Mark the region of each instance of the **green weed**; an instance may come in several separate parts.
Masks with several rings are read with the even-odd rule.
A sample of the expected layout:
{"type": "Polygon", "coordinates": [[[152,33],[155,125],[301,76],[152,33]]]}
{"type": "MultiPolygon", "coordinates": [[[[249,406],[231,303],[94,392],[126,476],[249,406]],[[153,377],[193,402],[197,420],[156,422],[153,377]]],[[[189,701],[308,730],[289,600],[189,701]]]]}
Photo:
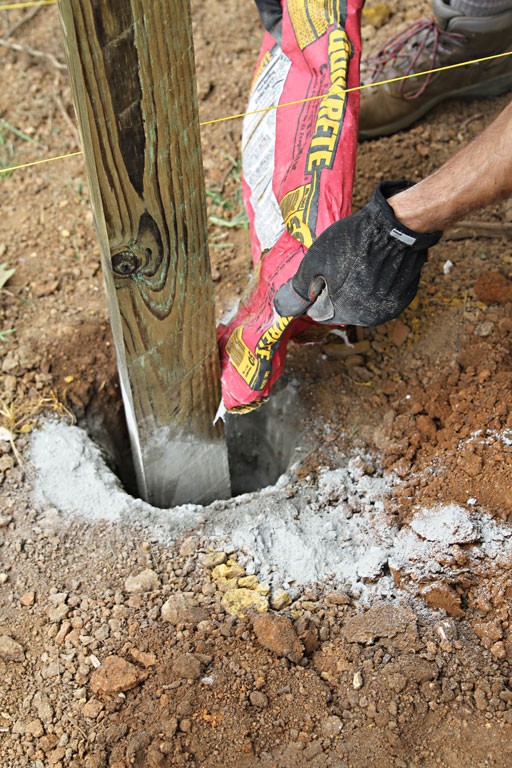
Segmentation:
{"type": "MultiPolygon", "coordinates": [[[[36,145],[40,143],[4,119],[0,117],[0,171],[13,166],[16,149],[15,148],[15,138],[36,145]]],[[[9,178],[13,172],[8,172],[0,173],[0,179],[5,178],[9,178]]]]}
{"type": "Polygon", "coordinates": [[[15,333],[16,329],[17,328],[9,328],[11,329],[0,330],[0,342],[5,343],[6,343],[11,339],[9,338],[11,334],[15,333]]]}
{"type": "Polygon", "coordinates": [[[226,212],[226,217],[215,213],[209,216],[210,223],[219,228],[247,229],[249,224],[247,215],[243,206],[241,182],[242,168],[240,160],[226,153],[222,153],[224,157],[229,160],[230,166],[222,182],[210,189],[205,190],[207,197],[212,200],[213,205],[226,212]]]}

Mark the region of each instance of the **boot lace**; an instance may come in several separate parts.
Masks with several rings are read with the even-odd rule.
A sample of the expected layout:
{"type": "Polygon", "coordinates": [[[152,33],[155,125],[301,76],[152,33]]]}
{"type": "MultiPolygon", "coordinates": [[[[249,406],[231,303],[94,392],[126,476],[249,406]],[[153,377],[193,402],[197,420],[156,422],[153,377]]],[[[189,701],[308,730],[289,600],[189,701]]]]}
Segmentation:
{"type": "MultiPolygon", "coordinates": [[[[442,42],[448,38],[465,40],[465,35],[458,33],[453,33],[440,29],[434,18],[424,18],[411,24],[392,38],[377,52],[367,57],[361,64],[361,82],[367,84],[396,76],[413,74],[419,71],[433,69],[439,66],[438,55],[442,50],[442,42]]],[[[406,100],[413,100],[421,96],[427,89],[435,73],[431,73],[421,78],[417,90],[405,93],[406,82],[410,84],[410,80],[403,80],[400,85],[399,90],[400,97],[406,100]]]]}

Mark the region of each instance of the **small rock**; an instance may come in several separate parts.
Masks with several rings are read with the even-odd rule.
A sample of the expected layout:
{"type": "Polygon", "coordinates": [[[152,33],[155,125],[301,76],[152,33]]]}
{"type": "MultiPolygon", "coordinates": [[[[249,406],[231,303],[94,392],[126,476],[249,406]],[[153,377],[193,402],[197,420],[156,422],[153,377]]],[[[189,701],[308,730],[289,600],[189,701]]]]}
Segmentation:
{"type": "Polygon", "coordinates": [[[316,757],[323,753],[323,748],[321,742],[317,741],[310,744],[304,749],[303,753],[304,757],[308,762],[312,760],[316,757]]]}
{"type": "Polygon", "coordinates": [[[19,356],[11,349],[4,357],[2,364],[2,373],[10,373],[19,367],[19,356]]]}
{"type": "Polygon", "coordinates": [[[356,672],[353,677],[353,681],[352,683],[354,690],[359,690],[363,687],[364,683],[363,677],[361,671],[356,671],[356,672]]]}
{"type": "Polygon", "coordinates": [[[386,3],[382,2],[378,2],[363,9],[362,16],[363,23],[369,24],[376,29],[378,29],[384,25],[389,19],[393,12],[392,8],[386,3]]]}
{"type": "Polygon", "coordinates": [[[0,657],[5,661],[22,662],[25,658],[25,654],[22,646],[12,638],[6,635],[0,635],[0,657]]]}
{"type": "MultiPolygon", "coordinates": [[[[36,296],[41,298],[47,296],[52,295],[58,289],[60,281],[57,279],[51,280],[45,283],[32,283],[31,285],[32,289],[36,296]]],[[[68,230],[63,230],[66,232],[68,230]]]]}
{"type": "Polygon", "coordinates": [[[49,679],[54,677],[58,677],[61,673],[61,669],[59,661],[55,660],[46,665],[41,668],[41,674],[44,679],[49,679]]]}
{"type": "Polygon", "coordinates": [[[65,757],[66,751],[66,747],[56,747],[48,756],[48,764],[53,766],[54,764],[58,768],[62,765],[61,760],[65,757]]]}
{"type": "Polygon", "coordinates": [[[333,715],[331,716],[325,717],[321,723],[321,727],[322,733],[325,737],[329,738],[333,738],[341,733],[342,727],[342,720],[338,716],[333,715]]]}
{"type": "Polygon", "coordinates": [[[226,590],[221,602],[223,607],[229,615],[242,618],[252,613],[265,613],[269,606],[267,597],[259,591],[250,589],[240,588],[226,590]]]}
{"type": "Polygon", "coordinates": [[[512,281],[508,279],[498,272],[489,272],[479,277],[474,286],[475,293],[478,299],[488,304],[493,303],[506,303],[512,301],[512,281]]]}
{"type": "Polygon", "coordinates": [[[228,563],[219,565],[214,568],[212,572],[212,576],[214,580],[219,581],[235,579],[245,576],[245,569],[237,563],[228,563]]]}
{"type": "Polygon", "coordinates": [[[58,645],[63,645],[67,636],[70,631],[71,627],[71,622],[68,620],[64,620],[61,625],[55,637],[55,643],[58,645]]]}
{"type": "Polygon", "coordinates": [[[441,649],[447,652],[451,652],[453,649],[453,643],[458,637],[457,628],[453,619],[449,618],[445,618],[434,625],[434,631],[440,639],[440,645],[441,649]]]}
{"type": "Polygon", "coordinates": [[[0,515],[0,528],[2,528],[6,527],[11,523],[13,519],[12,516],[6,515],[0,515]]]}
{"type": "Polygon", "coordinates": [[[381,574],[387,562],[388,555],[386,550],[378,546],[368,546],[364,554],[359,560],[357,566],[357,572],[360,578],[365,582],[372,582],[377,580],[381,574]]]}
{"type": "Polygon", "coordinates": [[[227,556],[226,552],[220,551],[218,552],[208,553],[202,556],[200,562],[205,568],[212,569],[226,562],[227,556]]]}
{"type": "Polygon", "coordinates": [[[54,716],[54,712],[48,696],[44,691],[37,691],[32,700],[32,705],[40,719],[46,726],[52,722],[54,716]]]}
{"type": "MultiPolygon", "coordinates": [[[[57,746],[59,740],[56,734],[47,734],[39,739],[38,746],[46,753],[53,749],[57,746]]],[[[36,768],[39,768],[37,761],[35,764],[36,768]]],[[[42,762],[40,766],[43,766],[42,762]]]]}
{"type": "Polygon", "coordinates": [[[456,504],[450,504],[441,508],[423,509],[417,512],[410,522],[410,526],[414,532],[426,540],[450,544],[466,544],[476,542],[480,537],[478,531],[473,522],[470,513],[456,504]]]}
{"type": "Polygon", "coordinates": [[[191,624],[198,624],[202,621],[208,620],[209,617],[208,610],[198,607],[195,601],[192,597],[180,593],[176,593],[171,595],[161,608],[161,619],[174,625],[190,623],[191,624]]]}
{"type": "Polygon", "coordinates": [[[0,457],[0,472],[4,473],[13,468],[15,463],[14,459],[11,455],[5,454],[0,457]]]}
{"type": "Polygon", "coordinates": [[[259,643],[265,648],[271,651],[277,655],[286,657],[294,663],[299,663],[303,657],[304,653],[303,647],[296,633],[292,623],[287,617],[270,614],[259,615],[253,618],[253,628],[259,643]]]}
{"type": "Polygon", "coordinates": [[[503,641],[498,641],[492,645],[490,651],[493,656],[498,659],[503,659],[507,658],[507,650],[505,645],[503,641]]]}
{"type": "Polygon", "coordinates": [[[403,345],[409,335],[410,331],[409,327],[399,319],[395,323],[392,334],[392,342],[394,345],[399,347],[403,345]]]}
{"type": "Polygon", "coordinates": [[[2,573],[4,572],[0,573],[0,585],[1,585],[5,584],[8,580],[9,577],[7,573],[2,573]]]}
{"type": "Polygon", "coordinates": [[[489,321],[483,321],[477,325],[475,331],[475,335],[482,337],[488,337],[492,335],[494,328],[494,323],[489,321]]]}
{"type": "Polygon", "coordinates": [[[320,645],[318,636],[318,632],[316,628],[309,628],[300,634],[300,639],[303,644],[305,654],[308,656],[312,655],[318,649],[320,645]]]}
{"type": "Polygon", "coordinates": [[[159,578],[156,572],[151,569],[146,569],[137,575],[129,576],[125,581],[125,588],[128,593],[135,594],[158,591],[161,586],[159,578]]]}
{"type": "Polygon", "coordinates": [[[52,605],[57,606],[66,603],[68,597],[68,593],[64,592],[50,591],[50,593],[48,596],[48,600],[52,605]]]}
{"type": "Polygon", "coordinates": [[[103,709],[104,707],[102,702],[95,698],[90,698],[82,708],[82,712],[83,716],[89,719],[95,720],[103,709]]]}
{"type": "Polygon", "coordinates": [[[451,616],[462,617],[466,614],[462,608],[461,597],[448,583],[442,582],[435,582],[421,591],[421,596],[430,607],[443,610],[451,616]]]}
{"type": "Polygon", "coordinates": [[[255,707],[263,709],[267,707],[269,702],[267,695],[260,691],[251,691],[249,698],[251,705],[255,707]]]}
{"type": "Polygon", "coordinates": [[[194,536],[190,536],[184,539],[180,547],[179,552],[180,556],[185,557],[189,557],[195,554],[197,550],[199,542],[198,537],[194,536]]]}
{"type": "Polygon", "coordinates": [[[44,729],[43,725],[39,719],[34,719],[26,724],[25,729],[25,734],[30,735],[36,738],[42,737],[44,733],[44,729]]]}
{"type": "Polygon", "coordinates": [[[134,687],[147,678],[147,673],[142,671],[132,664],[119,656],[112,655],[106,658],[98,669],[93,672],[90,683],[91,689],[94,694],[109,695],[125,691],[134,687]]]}
{"type": "Polygon", "coordinates": [[[70,609],[71,608],[64,603],[62,603],[54,607],[50,607],[47,612],[48,618],[51,623],[59,623],[68,616],[70,609]]]}
{"type": "Polygon", "coordinates": [[[478,710],[482,711],[487,709],[488,704],[487,700],[487,696],[484,690],[480,688],[476,688],[473,695],[474,695],[475,705],[478,710]]]}
{"type": "MultiPolygon", "coordinates": [[[[110,634],[110,629],[108,624],[102,624],[94,633],[95,639],[103,642],[109,638],[110,634]]],[[[159,610],[157,607],[157,616],[159,612],[159,610]]]]}
{"type": "Polygon", "coordinates": [[[135,648],[129,648],[129,654],[134,661],[139,664],[146,668],[156,665],[156,655],[152,653],[143,652],[135,648]]]}
{"type": "Polygon", "coordinates": [[[366,645],[372,643],[378,638],[394,638],[398,635],[404,635],[412,640],[417,637],[417,619],[414,613],[398,606],[382,602],[374,605],[365,612],[354,616],[347,620],[342,631],[345,638],[349,643],[360,643],[366,645]]]}
{"type": "Polygon", "coordinates": [[[272,609],[278,611],[283,609],[291,604],[291,599],[290,595],[286,590],[282,589],[276,589],[272,594],[270,602],[272,609]]]}
{"type": "Polygon", "coordinates": [[[181,679],[183,678],[193,680],[198,679],[202,673],[202,666],[201,662],[197,657],[197,656],[191,653],[184,653],[176,658],[173,664],[173,674],[176,679],[181,679]]]}
{"type": "Polygon", "coordinates": [[[352,602],[349,594],[345,592],[341,591],[330,592],[326,597],[326,601],[331,604],[336,605],[348,605],[352,602]]]}
{"type": "Polygon", "coordinates": [[[35,592],[31,591],[28,591],[23,594],[20,599],[20,603],[24,606],[26,607],[30,607],[34,605],[35,601],[35,592]]]}
{"type": "Polygon", "coordinates": [[[253,590],[256,589],[259,585],[258,579],[256,575],[248,575],[250,576],[245,576],[238,579],[238,585],[240,588],[244,588],[253,590]]]}

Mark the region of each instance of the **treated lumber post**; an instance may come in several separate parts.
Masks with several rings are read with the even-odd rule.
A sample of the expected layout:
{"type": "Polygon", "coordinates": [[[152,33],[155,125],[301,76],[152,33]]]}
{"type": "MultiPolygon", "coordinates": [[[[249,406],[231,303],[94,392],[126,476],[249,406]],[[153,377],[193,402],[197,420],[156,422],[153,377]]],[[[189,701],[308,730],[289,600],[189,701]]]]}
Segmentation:
{"type": "Polygon", "coordinates": [[[226,444],[221,426],[212,424],[221,399],[219,362],[215,333],[213,286],[209,267],[205,197],[199,128],[189,0],[58,0],[69,71],[83,145],[93,211],[102,254],[102,263],[122,389],[140,495],[151,503],[163,507],[190,502],[203,503],[230,495],[226,444]]]}

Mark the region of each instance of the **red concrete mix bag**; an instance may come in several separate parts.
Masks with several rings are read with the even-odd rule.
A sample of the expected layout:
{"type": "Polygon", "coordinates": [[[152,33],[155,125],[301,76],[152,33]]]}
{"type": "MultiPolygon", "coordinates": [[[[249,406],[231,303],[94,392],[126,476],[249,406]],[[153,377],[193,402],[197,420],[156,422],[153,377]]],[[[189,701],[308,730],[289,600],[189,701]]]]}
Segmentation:
{"type": "Polygon", "coordinates": [[[247,412],[268,399],[271,388],[283,371],[288,340],[309,338],[315,324],[308,318],[281,317],[274,307],[274,298],[279,288],[295,274],[307,250],[319,234],[336,221],[350,213],[355,165],[360,92],[345,92],[359,85],[360,35],[360,16],[363,0],[283,0],[283,22],[265,35],[252,86],[248,108],[243,127],[242,154],[244,203],[249,217],[252,252],[255,270],[249,294],[240,304],[236,316],[218,329],[221,360],[223,404],[228,411],[247,412]],[[287,106],[265,111],[278,104],[287,106]]]}

